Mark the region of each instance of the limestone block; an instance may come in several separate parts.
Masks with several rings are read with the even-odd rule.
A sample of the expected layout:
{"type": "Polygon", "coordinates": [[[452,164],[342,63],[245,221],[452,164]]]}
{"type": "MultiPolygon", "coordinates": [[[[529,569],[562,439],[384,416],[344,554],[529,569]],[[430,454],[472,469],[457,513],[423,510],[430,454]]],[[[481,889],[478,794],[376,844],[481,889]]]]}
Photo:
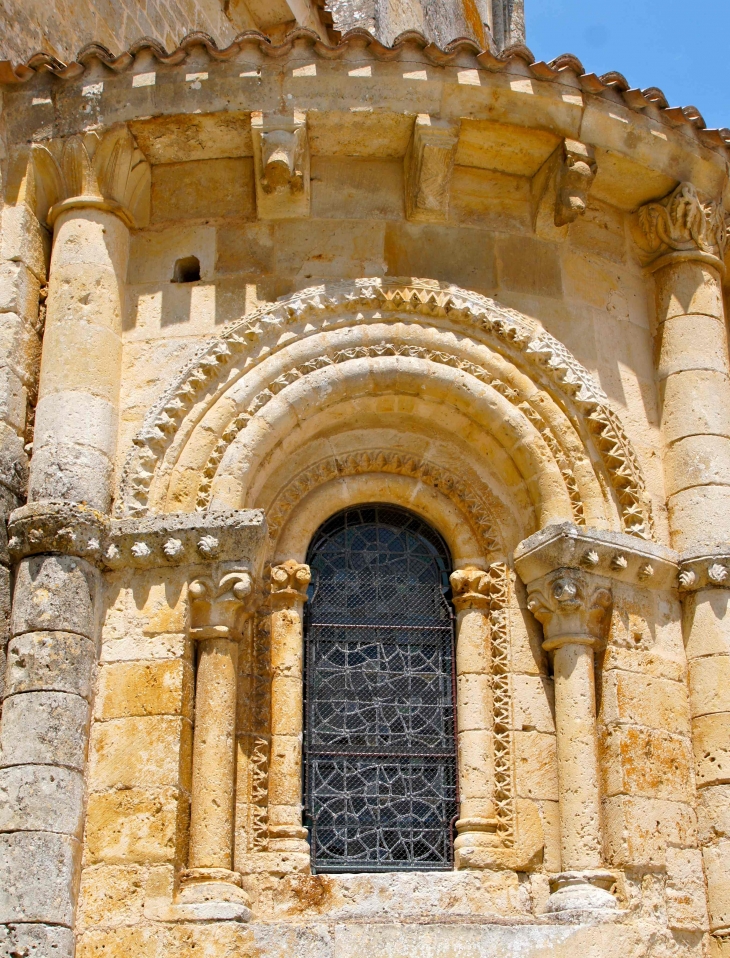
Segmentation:
{"type": "Polygon", "coordinates": [[[50,955],[54,958],[73,958],[75,942],[73,930],[55,925],[24,923],[22,924],[0,925],[0,957],[5,958],[14,958],[19,955],[25,958],[45,958],[50,955]]]}
{"type": "Polygon", "coordinates": [[[0,769],[0,832],[22,831],[45,831],[61,833],[81,839],[83,821],[84,787],[83,775],[77,771],[53,765],[21,765],[0,769]]]}
{"type": "Polygon", "coordinates": [[[517,794],[521,797],[557,801],[558,797],[557,762],[555,736],[536,732],[516,731],[514,735],[515,763],[517,786],[517,794]]]}
{"type": "Polygon", "coordinates": [[[172,900],[174,885],[174,865],[155,865],[151,866],[131,864],[117,865],[101,864],[84,867],[81,875],[77,927],[80,932],[96,926],[132,925],[142,920],[145,901],[158,899],[172,900]]]}
{"type": "Polygon", "coordinates": [[[75,958],[136,958],[140,956],[147,958],[163,958],[162,930],[158,926],[149,924],[125,926],[109,929],[92,929],[87,931],[78,939],[75,958]]]}
{"type": "Polygon", "coordinates": [[[483,231],[526,233],[530,228],[532,212],[530,189],[530,182],[527,178],[497,171],[455,166],[451,178],[450,209],[450,223],[475,227],[483,231]]]}
{"type": "Polygon", "coordinates": [[[17,206],[4,208],[2,214],[2,228],[0,232],[0,259],[25,264],[40,281],[45,281],[48,255],[44,242],[45,236],[35,216],[26,205],[22,203],[17,206]]]}
{"type": "Polygon", "coordinates": [[[106,512],[110,504],[113,464],[105,454],[83,445],[57,442],[53,439],[50,444],[36,449],[33,456],[34,468],[29,485],[29,501],[58,498],[76,502],[85,502],[93,508],[106,512]]]}
{"type": "Polygon", "coordinates": [[[156,225],[170,220],[205,219],[234,216],[247,220],[256,219],[253,161],[250,157],[236,157],[160,164],[152,167],[152,209],[151,222],[156,225]]]}
{"type": "Polygon", "coordinates": [[[27,392],[20,378],[14,370],[4,364],[0,369],[0,419],[21,436],[26,424],[27,392]]]}
{"type": "Polygon", "coordinates": [[[40,282],[37,276],[24,264],[17,262],[0,262],[0,313],[14,313],[23,318],[32,322],[37,320],[40,288],[40,282]]]}
{"type": "Polygon", "coordinates": [[[193,677],[191,664],[180,660],[164,660],[156,662],[137,662],[106,664],[100,669],[95,704],[95,717],[104,720],[129,716],[160,715],[164,714],[190,716],[192,711],[193,687],[193,677]]]}
{"type": "Polygon", "coordinates": [[[295,676],[273,675],[271,683],[271,701],[275,704],[271,716],[271,734],[279,736],[288,736],[300,734],[302,723],[302,705],[303,683],[301,678],[295,676]]]}
{"type": "MultiPolygon", "coordinates": [[[[170,283],[172,279],[176,260],[193,254],[199,260],[202,280],[208,280],[213,277],[216,257],[216,227],[198,224],[194,226],[180,225],[152,232],[139,232],[133,237],[130,250],[130,260],[128,270],[128,281],[130,285],[170,283]]],[[[224,230],[231,228],[226,224],[221,224],[221,244],[227,235],[224,230]]]]}
{"type": "Polygon", "coordinates": [[[53,266],[55,270],[61,267],[84,265],[89,265],[114,270],[119,263],[127,262],[129,246],[129,230],[119,217],[112,213],[97,209],[84,208],[70,210],[60,215],[54,226],[53,266]]]}
{"type": "Polygon", "coordinates": [[[730,712],[730,655],[707,656],[689,662],[689,679],[693,717],[722,712],[730,712]]]}
{"type": "Polygon", "coordinates": [[[707,880],[707,893],[711,931],[730,926],[730,841],[724,840],[715,845],[703,848],[702,852],[707,880]]]}
{"type": "Polygon", "coordinates": [[[469,674],[457,676],[457,698],[459,719],[458,726],[460,732],[475,729],[491,729],[492,723],[493,706],[492,685],[491,676],[469,674]]]}
{"type": "Polygon", "coordinates": [[[384,252],[387,276],[426,276],[485,293],[493,290],[496,284],[493,240],[491,236],[468,228],[403,222],[388,222],[385,229],[384,252]]]}
{"type": "Polygon", "coordinates": [[[699,788],[712,784],[718,784],[730,781],[730,714],[722,713],[702,716],[695,719],[693,723],[693,737],[696,760],[697,784],[699,788]]]}
{"type": "Polygon", "coordinates": [[[727,485],[730,468],[730,439],[717,436],[698,435],[685,437],[676,441],[666,451],[664,458],[666,492],[669,497],[694,486],[727,485]]]}
{"type": "Polygon", "coordinates": [[[709,485],[684,490],[672,495],[668,502],[670,523],[673,531],[674,546],[680,551],[692,548],[710,547],[730,540],[730,486],[717,486],[709,485]]]}
{"type": "Polygon", "coordinates": [[[666,864],[667,848],[671,845],[686,847],[697,843],[697,825],[692,808],[686,804],[655,799],[618,795],[603,800],[604,849],[609,863],[620,867],[643,868],[663,868],[666,864]]]}
{"type": "Polygon", "coordinates": [[[103,862],[114,864],[134,862],[141,864],[181,863],[181,856],[187,845],[188,800],[177,789],[168,787],[156,789],[129,788],[90,795],[87,810],[85,855],[92,864],[103,862]]]}
{"type": "Polygon", "coordinates": [[[276,777],[270,773],[269,790],[269,805],[288,805],[292,795],[299,795],[301,791],[300,779],[301,775],[301,757],[302,749],[301,736],[276,736],[272,743],[272,749],[270,759],[270,769],[275,763],[277,771],[276,777]]]}
{"type": "Polygon", "coordinates": [[[702,857],[700,849],[669,847],[666,851],[667,880],[666,893],[667,921],[670,928],[679,931],[705,931],[708,925],[707,904],[702,857]]]}
{"type": "MultiPolygon", "coordinates": [[[[52,394],[65,394],[69,396],[78,391],[92,398],[104,400],[112,406],[116,403],[120,380],[121,342],[117,331],[98,321],[98,317],[90,317],[83,322],[83,315],[73,320],[63,319],[49,326],[45,331],[42,370],[43,400],[52,400],[52,394]],[[68,362],[71,354],[74,358],[74,362],[68,362]]],[[[92,276],[88,276],[88,283],[100,287],[97,294],[107,299],[113,295],[111,284],[115,277],[110,277],[106,288],[92,276]]],[[[77,300],[69,295],[68,311],[75,316],[78,311],[77,300]]],[[[84,284],[79,281],[76,297],[85,297],[84,284]]],[[[103,407],[100,403],[94,416],[104,416],[103,407]]],[[[93,421],[86,428],[98,425],[93,421]]],[[[73,406],[67,414],[73,415],[73,406]]]]}
{"type": "Polygon", "coordinates": [[[496,249],[500,288],[517,292],[556,297],[562,296],[561,264],[557,248],[543,241],[522,236],[498,238],[496,249]]]}
{"type": "Polygon", "coordinates": [[[92,639],[95,634],[94,599],[96,592],[97,572],[83,560],[59,555],[37,556],[22,560],[16,572],[14,599],[11,626],[14,635],[29,632],[39,632],[47,630],[74,632],[92,639]]]}
{"type": "Polygon", "coordinates": [[[623,794],[683,802],[688,800],[692,791],[692,757],[691,746],[688,739],[668,732],[632,726],[621,726],[603,730],[600,739],[600,762],[604,783],[604,793],[608,796],[623,794]]]}
{"type": "Polygon", "coordinates": [[[146,788],[169,785],[189,791],[192,760],[192,726],[186,718],[168,716],[147,716],[115,719],[105,722],[97,722],[92,727],[89,762],[89,778],[91,791],[100,791],[115,787],[146,788]]]}
{"type": "MultiPolygon", "coordinates": [[[[95,263],[80,263],[64,264],[56,263],[55,250],[59,248],[57,242],[54,248],[53,272],[50,279],[47,302],[48,325],[46,335],[51,334],[63,341],[67,334],[74,336],[77,327],[107,329],[111,335],[118,335],[122,329],[123,302],[116,273],[112,266],[101,266],[95,263]]],[[[47,360],[44,350],[44,367],[47,360]]]]}
{"type": "Polygon", "coordinates": [[[697,812],[699,839],[702,844],[709,844],[718,838],[730,838],[730,785],[723,784],[706,786],[698,791],[698,799],[697,812]]]}
{"type": "Polygon", "coordinates": [[[544,732],[555,734],[554,710],[554,692],[553,683],[548,677],[516,674],[512,680],[513,714],[514,727],[518,730],[544,732]]]}
{"type": "Polygon", "coordinates": [[[272,274],[274,267],[273,229],[271,223],[259,222],[250,224],[237,222],[229,223],[224,221],[217,226],[217,256],[215,264],[215,271],[217,275],[232,273],[255,282],[263,276],[272,274]]]}
{"type": "Polygon", "coordinates": [[[22,692],[46,690],[74,693],[89,701],[93,690],[92,681],[96,655],[93,641],[75,633],[52,631],[22,633],[12,639],[8,648],[8,659],[6,675],[6,695],[22,692]]]}
{"type": "Polygon", "coordinates": [[[713,370],[690,370],[674,373],[659,385],[662,408],[662,428],[666,445],[686,436],[702,434],[730,437],[730,392],[726,375],[713,370]]]}
{"type": "Polygon", "coordinates": [[[385,221],[351,221],[327,219],[323,220],[306,220],[276,221],[274,227],[274,243],[277,273],[298,281],[324,279],[338,279],[345,275],[373,276],[382,274],[385,221]]]}
{"type": "Polygon", "coordinates": [[[658,356],[656,362],[658,379],[663,381],[667,376],[690,370],[698,370],[709,369],[727,375],[729,370],[724,324],[722,320],[712,316],[700,315],[679,315],[660,325],[656,334],[656,344],[658,356]]]}
{"type": "Polygon", "coordinates": [[[691,661],[702,656],[719,655],[730,655],[730,590],[722,589],[704,589],[686,597],[684,605],[684,626],[687,637],[686,648],[687,659],[691,661]]]}
{"type": "Polygon", "coordinates": [[[467,805],[472,799],[491,798],[493,793],[492,748],[492,733],[483,731],[466,731],[460,729],[458,745],[461,795],[462,802],[460,813],[461,818],[468,818],[474,815],[479,815],[479,811],[467,805]]]}
{"type": "Polygon", "coordinates": [[[512,666],[514,672],[546,675],[548,670],[546,653],[542,649],[543,636],[541,627],[525,607],[524,611],[519,609],[511,609],[508,614],[510,627],[512,666]]]}
{"type": "Polygon", "coordinates": [[[89,704],[76,694],[42,691],[25,693],[11,696],[5,700],[0,735],[1,754],[0,763],[2,767],[30,764],[63,765],[83,772],[85,762],[89,715],[89,704]]]}
{"type": "Polygon", "coordinates": [[[18,832],[0,835],[0,923],[17,922],[37,922],[72,927],[73,915],[73,888],[79,871],[81,850],[78,842],[69,836],[42,832],[18,832]]]}
{"type": "Polygon", "coordinates": [[[676,659],[671,657],[671,649],[666,649],[666,654],[659,649],[648,651],[641,649],[623,648],[619,646],[609,645],[603,657],[602,670],[605,675],[611,670],[618,669],[624,672],[632,672],[645,676],[666,679],[672,682],[686,682],[686,669],[683,656],[676,659]]]}
{"type": "Polygon", "coordinates": [[[655,272],[656,309],[658,322],[662,322],[671,317],[686,314],[699,314],[719,318],[723,317],[722,289],[717,271],[708,265],[698,262],[684,262],[674,265],[668,265],[655,272]]]}
{"type": "Polygon", "coordinates": [[[352,157],[312,157],[312,183],[311,192],[312,216],[319,218],[351,219],[387,219],[402,220],[404,216],[404,198],[403,165],[399,159],[379,159],[352,157]]]}
{"type": "MultiPolygon", "coordinates": [[[[139,588],[125,582],[109,584],[108,611],[103,629],[103,640],[105,645],[129,639],[129,646],[134,645],[132,640],[165,635],[170,637],[179,636],[186,632],[188,624],[188,605],[184,576],[165,570],[164,580],[158,573],[137,574],[136,582],[142,574],[144,585],[142,602],[138,600],[139,588]]],[[[161,653],[144,654],[140,652],[130,658],[164,658],[169,656],[161,653]]],[[[153,649],[154,645],[150,644],[139,649],[153,649]]]]}
{"type": "MultiPolygon", "coordinates": [[[[542,823],[544,844],[543,855],[543,867],[549,873],[558,873],[561,869],[560,813],[559,801],[541,801],[539,805],[539,812],[542,823]]],[[[520,829],[520,824],[518,820],[518,832],[520,829]]]]}
{"type": "Polygon", "coordinates": [[[604,673],[602,689],[600,720],[607,725],[642,725],[654,728],[689,733],[690,727],[689,705],[686,687],[683,683],[647,677],[633,673],[614,670],[604,673]]]}

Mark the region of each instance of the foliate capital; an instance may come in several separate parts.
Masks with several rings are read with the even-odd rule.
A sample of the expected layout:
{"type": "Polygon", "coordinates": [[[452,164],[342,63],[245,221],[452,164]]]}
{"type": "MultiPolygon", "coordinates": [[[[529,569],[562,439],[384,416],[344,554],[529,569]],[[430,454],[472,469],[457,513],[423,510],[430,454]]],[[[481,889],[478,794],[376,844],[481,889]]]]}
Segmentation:
{"type": "Polygon", "coordinates": [[[50,228],[61,213],[68,209],[81,207],[102,209],[114,213],[130,228],[146,226],[149,220],[151,171],[149,163],[139,149],[133,136],[125,124],[119,124],[102,133],[90,132],[44,143],[35,144],[32,149],[32,159],[40,217],[50,228]]]}
{"type": "Polygon", "coordinates": [[[577,569],[565,568],[556,571],[528,585],[528,608],[543,626],[544,638],[543,648],[549,652],[567,643],[594,645],[602,638],[612,601],[611,591],[591,576],[577,569]]]}
{"type": "Polygon", "coordinates": [[[473,609],[488,609],[490,602],[491,582],[488,573],[475,566],[468,566],[453,572],[450,577],[450,581],[452,589],[454,606],[458,612],[473,609]]]}
{"type": "Polygon", "coordinates": [[[311,572],[309,566],[292,560],[287,561],[271,568],[270,577],[271,594],[274,605],[279,608],[286,607],[292,608],[296,605],[306,601],[308,587],[311,580],[311,572]]]}
{"type": "Polygon", "coordinates": [[[664,200],[647,204],[638,211],[637,243],[642,253],[645,264],[655,269],[673,260],[683,258],[694,258],[705,261],[724,271],[724,258],[730,236],[730,222],[721,202],[702,201],[693,185],[684,181],[664,200]]]}
{"type": "Polygon", "coordinates": [[[237,639],[241,637],[243,623],[248,613],[252,612],[253,584],[252,577],[247,569],[240,569],[209,576],[203,576],[195,579],[190,583],[188,591],[191,617],[191,637],[200,640],[212,638],[226,638],[237,639]]]}

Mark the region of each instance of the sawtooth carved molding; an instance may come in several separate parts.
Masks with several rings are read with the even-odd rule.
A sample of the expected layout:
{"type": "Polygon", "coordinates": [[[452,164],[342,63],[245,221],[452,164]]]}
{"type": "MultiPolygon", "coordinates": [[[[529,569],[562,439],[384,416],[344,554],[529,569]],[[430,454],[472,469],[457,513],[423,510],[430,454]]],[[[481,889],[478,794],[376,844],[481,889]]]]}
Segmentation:
{"type": "Polygon", "coordinates": [[[496,379],[483,367],[441,351],[403,344],[386,343],[379,345],[354,347],[339,351],[332,356],[320,356],[298,367],[294,367],[272,382],[253,399],[248,408],[229,423],[216,445],[203,470],[197,500],[197,510],[204,511],[209,507],[212,484],[227,448],[260,410],[284,388],[304,376],[326,367],[361,358],[372,358],[384,356],[404,356],[421,359],[455,368],[468,373],[496,390],[523,412],[545,441],[562,475],[571,503],[574,521],[583,525],[583,503],[570,458],[545,420],[529,402],[523,401],[518,393],[506,384],[496,379]]]}
{"type": "Polygon", "coordinates": [[[720,202],[702,202],[695,187],[690,182],[683,182],[663,201],[646,204],[639,211],[638,218],[640,230],[637,238],[647,264],[657,269],[667,258],[705,258],[719,269],[724,270],[724,259],[730,235],[730,222],[720,202]]]}
{"type": "Polygon", "coordinates": [[[597,167],[593,148],[575,140],[566,139],[563,144],[561,160],[558,170],[556,203],[554,221],[556,226],[563,226],[573,222],[586,211],[587,197],[596,175],[597,167]]]}
{"type": "Polygon", "coordinates": [[[443,222],[448,216],[452,175],[459,134],[459,125],[448,121],[435,119],[426,114],[419,114],[416,119],[412,137],[405,159],[405,202],[407,218],[414,221],[443,222]]]}
{"type": "Polygon", "coordinates": [[[503,551],[497,522],[490,505],[476,490],[474,483],[467,482],[437,464],[388,450],[365,450],[340,457],[331,457],[316,463],[293,479],[281,492],[267,511],[267,521],[270,539],[274,541],[292,511],[304,497],[316,487],[337,478],[375,472],[410,476],[441,491],[457,505],[486,554],[503,551]]]}
{"type": "Polygon", "coordinates": [[[501,351],[526,368],[533,381],[554,393],[580,432],[589,431],[606,470],[618,504],[625,532],[647,539],[653,532],[650,506],[639,461],[619,419],[595,380],[561,343],[520,314],[478,294],[427,282],[419,283],[376,279],[339,282],[305,290],[256,311],[248,318],[230,324],[220,335],[208,341],[194,356],[150,410],[135,438],[123,470],[118,508],[123,515],[143,515],[149,508],[149,495],[153,479],[182,422],[204,392],[213,403],[217,390],[223,391],[235,363],[248,371],[257,361],[253,349],[271,345],[265,354],[271,356],[285,328],[309,322],[318,330],[364,322],[373,311],[382,320],[395,313],[443,319],[489,336],[501,351]]]}
{"type": "Polygon", "coordinates": [[[130,228],[144,227],[149,223],[151,169],[126,125],[120,124],[103,133],[91,132],[33,145],[31,154],[34,173],[39,218],[51,227],[60,213],[68,209],[78,207],[94,207],[116,213],[130,228]]]}

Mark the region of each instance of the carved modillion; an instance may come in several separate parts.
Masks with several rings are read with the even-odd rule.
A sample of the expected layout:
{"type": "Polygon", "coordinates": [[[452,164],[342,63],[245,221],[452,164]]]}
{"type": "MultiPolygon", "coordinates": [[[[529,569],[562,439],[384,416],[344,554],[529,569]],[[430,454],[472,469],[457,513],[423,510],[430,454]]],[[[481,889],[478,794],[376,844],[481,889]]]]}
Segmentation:
{"type": "Polygon", "coordinates": [[[575,140],[567,139],[563,142],[560,166],[558,167],[556,200],[554,221],[556,226],[563,226],[573,222],[586,211],[588,194],[595,178],[597,168],[593,148],[575,140]]]}
{"type": "Polygon", "coordinates": [[[446,120],[437,120],[426,114],[419,114],[416,119],[413,133],[405,160],[405,197],[407,218],[414,221],[443,222],[448,216],[452,174],[459,133],[458,125],[446,120]]]}
{"type": "Polygon", "coordinates": [[[257,210],[259,218],[266,219],[294,218],[310,215],[310,159],[306,117],[305,113],[295,112],[292,116],[268,115],[256,111],[251,114],[251,126],[254,158],[257,210]]]}

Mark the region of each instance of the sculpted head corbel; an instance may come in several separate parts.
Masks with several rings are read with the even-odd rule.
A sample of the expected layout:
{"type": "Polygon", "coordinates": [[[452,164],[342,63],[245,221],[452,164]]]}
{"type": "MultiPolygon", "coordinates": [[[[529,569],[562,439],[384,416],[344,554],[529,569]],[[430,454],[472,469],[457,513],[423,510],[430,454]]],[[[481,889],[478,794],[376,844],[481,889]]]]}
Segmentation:
{"type": "Polygon", "coordinates": [[[561,568],[529,584],[528,589],[528,608],[543,626],[544,636],[543,649],[550,651],[568,643],[582,644],[595,646],[603,638],[612,603],[611,591],[589,574],[573,568],[561,568]]]}
{"type": "Polygon", "coordinates": [[[245,569],[236,569],[199,577],[190,582],[188,593],[190,605],[191,637],[198,640],[210,638],[240,638],[247,615],[252,611],[253,585],[251,574],[245,569]]]}
{"type": "Polygon", "coordinates": [[[574,140],[566,139],[563,144],[562,161],[558,170],[556,203],[554,221],[556,226],[563,226],[573,222],[586,211],[588,194],[596,176],[597,166],[593,149],[589,146],[574,140]]]}

